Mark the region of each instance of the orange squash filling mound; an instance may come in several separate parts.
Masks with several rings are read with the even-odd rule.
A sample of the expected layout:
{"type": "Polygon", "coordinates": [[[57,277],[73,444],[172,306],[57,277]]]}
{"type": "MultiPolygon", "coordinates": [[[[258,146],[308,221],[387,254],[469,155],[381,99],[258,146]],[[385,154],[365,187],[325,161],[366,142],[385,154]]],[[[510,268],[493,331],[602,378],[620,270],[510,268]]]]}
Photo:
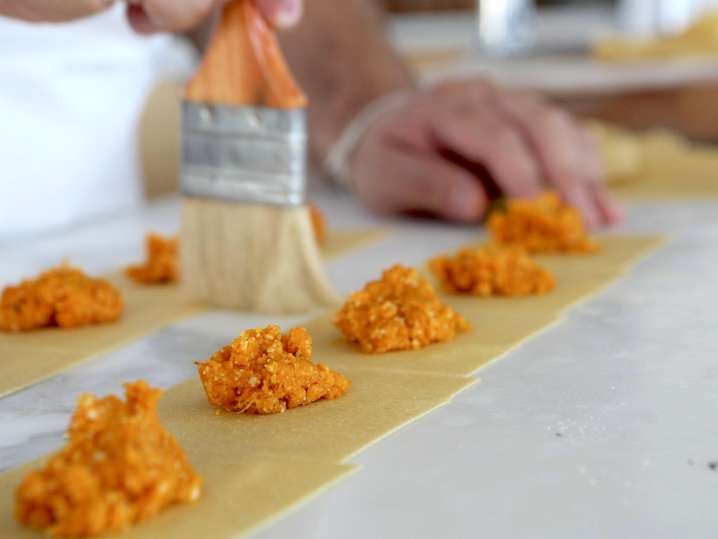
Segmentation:
{"type": "MultiPolygon", "coordinates": [[[[179,251],[179,241],[177,237],[165,237],[151,232],[146,238],[145,248],[146,252],[146,259],[142,264],[132,265],[126,268],[125,274],[134,281],[144,284],[164,284],[178,282],[180,271],[178,249],[179,251]]],[[[327,230],[325,217],[319,208],[310,203],[309,208],[312,227],[317,241],[320,245],[325,242],[327,230]]]]}
{"type": "Polygon", "coordinates": [[[310,204],[309,207],[310,217],[313,229],[317,242],[319,245],[323,244],[326,238],[327,230],[326,220],[324,215],[320,209],[314,204],[310,204]]]}
{"type": "Polygon", "coordinates": [[[500,244],[521,246],[531,253],[550,252],[577,253],[592,253],[598,251],[599,246],[589,238],[582,218],[578,210],[563,203],[555,192],[547,192],[532,200],[509,200],[505,211],[495,211],[489,216],[488,227],[495,242],[500,244]]]}
{"type": "Polygon", "coordinates": [[[522,296],[547,293],[555,288],[555,281],[552,274],[540,266],[520,247],[509,247],[493,245],[464,248],[451,257],[438,257],[430,260],[430,268],[448,291],[459,294],[467,294],[484,297],[493,296],[522,296]]]}
{"type": "Polygon", "coordinates": [[[335,318],[335,324],[349,341],[358,343],[363,351],[369,353],[382,353],[391,351],[420,349],[434,343],[450,341],[460,332],[468,331],[470,324],[450,307],[442,304],[430,283],[419,276],[416,270],[398,265],[383,272],[381,279],[369,283],[361,290],[352,294],[335,318]]]}
{"type": "Polygon", "coordinates": [[[278,413],[323,399],[336,399],[344,395],[350,387],[350,380],[321,364],[311,362],[312,348],[311,337],[305,328],[294,328],[284,336],[278,326],[272,325],[265,328],[245,331],[229,345],[216,352],[209,360],[197,363],[199,375],[210,403],[231,412],[254,414],[269,414],[278,413]]]}
{"type": "Polygon", "coordinates": [[[126,269],[126,275],[136,282],[147,284],[160,284],[177,282],[179,275],[178,248],[178,239],[174,237],[166,238],[156,234],[148,234],[146,238],[146,259],[143,264],[130,266],[126,269]]]}
{"type": "Polygon", "coordinates": [[[156,410],[161,391],[151,387],[143,381],[125,385],[126,402],[113,395],[100,399],[90,394],[80,397],[68,431],[69,440],[66,447],[51,457],[45,467],[28,473],[17,489],[15,515],[22,524],[48,533],[51,537],[78,538],[119,531],[152,517],[171,505],[196,501],[201,493],[201,480],[192,468],[179,444],[161,425],[156,410]]]}
{"type": "Polygon", "coordinates": [[[56,326],[64,328],[73,328],[117,320],[123,312],[123,302],[121,294],[105,280],[90,278],[80,270],[69,266],[63,266],[46,271],[35,279],[26,280],[15,286],[5,288],[0,299],[0,330],[14,332],[27,331],[43,327],[56,326]]]}

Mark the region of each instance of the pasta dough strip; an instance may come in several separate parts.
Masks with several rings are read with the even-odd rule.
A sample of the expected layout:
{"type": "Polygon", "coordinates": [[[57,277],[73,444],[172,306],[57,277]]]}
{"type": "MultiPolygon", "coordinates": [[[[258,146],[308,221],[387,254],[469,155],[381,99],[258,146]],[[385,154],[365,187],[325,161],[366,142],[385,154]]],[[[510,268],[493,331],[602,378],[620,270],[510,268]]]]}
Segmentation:
{"type": "MultiPolygon", "coordinates": [[[[230,539],[252,530],[269,518],[279,516],[287,509],[354,470],[352,466],[341,463],[366,447],[450,400],[458,392],[474,384],[476,380],[461,377],[408,373],[393,373],[389,376],[380,371],[353,368],[344,373],[354,382],[350,392],[342,398],[297,408],[283,414],[257,416],[217,413],[209,404],[198,379],[194,378],[172,388],[163,395],[158,410],[163,426],[176,437],[196,471],[203,479],[203,496],[198,503],[174,507],[123,534],[123,538],[142,539],[160,536],[175,539],[211,536],[216,539],[230,539]]],[[[43,459],[0,475],[0,536],[4,539],[39,538],[40,534],[22,527],[10,517],[13,511],[14,489],[27,469],[37,467],[43,459]]]]}
{"type": "MultiPolygon", "coordinates": [[[[0,363],[0,398],[46,379],[93,358],[148,335],[170,324],[206,311],[204,307],[187,305],[182,298],[176,285],[148,286],[134,283],[123,275],[113,275],[107,279],[122,292],[125,303],[125,311],[121,319],[114,323],[67,330],[51,328],[26,333],[12,334],[0,332],[0,349],[2,356],[0,363]]],[[[322,253],[327,261],[369,244],[380,241],[390,234],[385,230],[341,231],[329,230],[322,253]]]]}
{"type": "MultiPolygon", "coordinates": [[[[283,414],[262,417],[219,413],[209,406],[199,381],[196,377],[165,392],[158,410],[164,426],[177,437],[195,468],[204,477],[206,494],[196,505],[177,506],[121,536],[127,539],[144,539],[159,536],[174,539],[187,539],[210,534],[217,539],[233,539],[281,516],[288,509],[350,473],[355,468],[341,463],[408,423],[450,401],[454,395],[477,382],[468,375],[559,319],[567,308],[611,283],[646,253],[660,245],[662,237],[603,237],[601,253],[595,256],[541,257],[541,263],[556,273],[559,287],[553,295],[523,298],[486,298],[447,296],[442,298],[467,316],[475,325],[475,332],[450,342],[413,352],[367,356],[343,341],[326,316],[307,325],[313,333],[315,359],[341,371],[353,381],[352,390],[343,398],[302,407],[283,414]]],[[[11,517],[14,489],[26,469],[34,463],[0,475],[0,537],[11,539],[38,538],[38,533],[22,528],[11,517]]]]}
{"type": "Polygon", "coordinates": [[[606,236],[598,239],[602,251],[594,255],[568,255],[536,256],[537,261],[556,276],[557,286],[553,292],[542,296],[481,298],[441,294],[441,301],[451,306],[471,323],[473,329],[470,333],[458,336],[454,341],[430,346],[422,350],[373,355],[359,353],[357,348],[346,341],[332,325],[330,314],[304,325],[313,337],[315,356],[331,368],[338,371],[355,365],[383,370],[433,373],[466,376],[472,374],[488,362],[507,353],[529,338],[562,319],[566,311],[577,303],[599,292],[627,271],[644,255],[661,245],[665,239],[655,236],[606,236]]]}
{"type": "MultiPolygon", "coordinates": [[[[256,530],[318,494],[358,469],[351,465],[295,458],[235,458],[228,452],[224,459],[197,462],[195,467],[204,479],[203,494],[198,501],[188,505],[175,506],[122,534],[102,536],[132,539],[155,539],[159,537],[177,539],[196,539],[200,537],[211,537],[215,539],[232,539],[256,530]]],[[[43,533],[19,526],[12,516],[14,508],[14,486],[19,483],[28,466],[24,466],[0,476],[0,536],[4,539],[43,539],[43,533]]]]}

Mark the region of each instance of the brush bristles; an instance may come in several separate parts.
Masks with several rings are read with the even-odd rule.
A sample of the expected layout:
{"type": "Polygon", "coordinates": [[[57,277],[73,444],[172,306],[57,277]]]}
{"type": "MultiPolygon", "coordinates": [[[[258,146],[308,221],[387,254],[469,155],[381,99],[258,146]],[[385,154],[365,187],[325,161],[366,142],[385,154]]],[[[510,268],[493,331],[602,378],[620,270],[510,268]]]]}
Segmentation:
{"type": "Polygon", "coordinates": [[[333,290],[325,274],[306,207],[288,208],[264,205],[246,205],[195,198],[186,198],[183,203],[181,239],[182,287],[188,299],[226,308],[270,314],[295,314],[336,306],[340,298],[333,290]]]}

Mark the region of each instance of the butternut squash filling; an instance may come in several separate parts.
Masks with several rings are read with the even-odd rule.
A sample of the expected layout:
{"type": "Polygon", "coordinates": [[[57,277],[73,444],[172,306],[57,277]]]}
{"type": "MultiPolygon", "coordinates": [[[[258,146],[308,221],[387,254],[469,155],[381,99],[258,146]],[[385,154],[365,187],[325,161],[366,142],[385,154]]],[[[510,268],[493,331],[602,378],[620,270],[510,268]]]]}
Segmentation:
{"type": "Polygon", "coordinates": [[[521,296],[545,294],[555,288],[555,281],[552,274],[540,266],[520,247],[508,247],[493,245],[464,248],[453,256],[437,257],[430,261],[430,268],[447,290],[453,293],[484,297],[493,296],[521,296]]]}
{"type": "Polygon", "coordinates": [[[123,312],[123,302],[121,294],[113,286],[103,279],[95,279],[88,276],[79,269],[68,266],[61,266],[42,273],[39,277],[23,281],[17,285],[4,288],[0,301],[0,330],[18,332],[53,326],[64,328],[75,328],[88,325],[105,323],[117,320],[123,312]]]}
{"type": "Polygon", "coordinates": [[[150,387],[144,380],[125,385],[126,401],[112,395],[101,399],[89,394],[80,397],[68,431],[67,446],[51,457],[45,467],[28,472],[16,492],[16,518],[24,525],[47,532],[51,537],[78,538],[119,531],[150,518],[170,506],[197,500],[201,493],[201,482],[178,443],[161,425],[156,410],[162,391],[150,387]]]}
{"type": "Polygon", "coordinates": [[[277,325],[271,325],[265,328],[244,331],[237,339],[214,354],[207,361],[195,363],[210,404],[231,412],[254,414],[274,414],[324,399],[330,400],[339,398],[347,392],[351,383],[347,378],[323,365],[312,363],[312,339],[305,328],[293,328],[285,336],[277,325]]]}
{"type": "Polygon", "coordinates": [[[505,211],[499,210],[493,212],[488,221],[488,227],[495,242],[499,244],[521,246],[531,253],[592,253],[599,250],[599,246],[589,238],[581,214],[577,209],[563,203],[555,192],[547,192],[532,200],[515,199],[507,201],[505,211]]]}
{"type": "Polygon", "coordinates": [[[398,264],[383,272],[381,279],[370,282],[361,290],[352,294],[335,318],[335,324],[349,341],[357,343],[363,352],[372,353],[419,349],[435,343],[450,341],[459,333],[470,330],[468,322],[450,307],[442,304],[430,283],[419,276],[416,270],[398,264]]]}
{"type": "Polygon", "coordinates": [[[160,284],[177,282],[179,275],[178,248],[178,240],[175,236],[166,238],[152,232],[146,236],[146,259],[143,264],[129,266],[126,270],[126,276],[137,282],[147,284],[160,284]]]}
{"type": "Polygon", "coordinates": [[[317,243],[321,245],[325,242],[327,234],[327,228],[326,219],[322,211],[315,204],[310,204],[309,209],[312,226],[317,243]]]}

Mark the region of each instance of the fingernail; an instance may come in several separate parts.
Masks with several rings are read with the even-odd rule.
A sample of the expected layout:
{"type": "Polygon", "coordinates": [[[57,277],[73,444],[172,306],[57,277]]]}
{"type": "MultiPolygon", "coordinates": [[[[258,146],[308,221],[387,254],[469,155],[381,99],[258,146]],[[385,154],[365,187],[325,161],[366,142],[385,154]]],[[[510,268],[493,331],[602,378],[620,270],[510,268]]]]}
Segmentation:
{"type": "Polygon", "coordinates": [[[599,186],[593,186],[593,197],[596,203],[602,218],[602,223],[608,225],[617,224],[624,220],[626,212],[624,206],[619,202],[609,193],[599,186]]]}
{"type": "Polygon", "coordinates": [[[599,219],[594,210],[587,207],[583,207],[582,210],[583,218],[587,228],[593,230],[599,228],[599,219]]]}
{"type": "Polygon", "coordinates": [[[292,7],[284,8],[278,11],[275,16],[273,21],[275,25],[280,28],[287,28],[295,25],[299,20],[301,15],[301,11],[298,4],[293,4],[292,7]]]}
{"type": "Polygon", "coordinates": [[[617,224],[621,222],[625,219],[626,213],[624,206],[618,202],[610,198],[608,206],[606,210],[607,215],[609,224],[617,224]]]}
{"type": "Polygon", "coordinates": [[[449,212],[454,218],[462,220],[471,220],[479,218],[476,188],[465,183],[461,183],[452,187],[449,194],[448,207],[449,212]]]}
{"type": "Polygon", "coordinates": [[[598,227],[599,219],[593,206],[593,202],[588,198],[584,192],[577,190],[573,190],[565,199],[567,203],[580,211],[585,226],[589,229],[594,229],[598,227]]]}

